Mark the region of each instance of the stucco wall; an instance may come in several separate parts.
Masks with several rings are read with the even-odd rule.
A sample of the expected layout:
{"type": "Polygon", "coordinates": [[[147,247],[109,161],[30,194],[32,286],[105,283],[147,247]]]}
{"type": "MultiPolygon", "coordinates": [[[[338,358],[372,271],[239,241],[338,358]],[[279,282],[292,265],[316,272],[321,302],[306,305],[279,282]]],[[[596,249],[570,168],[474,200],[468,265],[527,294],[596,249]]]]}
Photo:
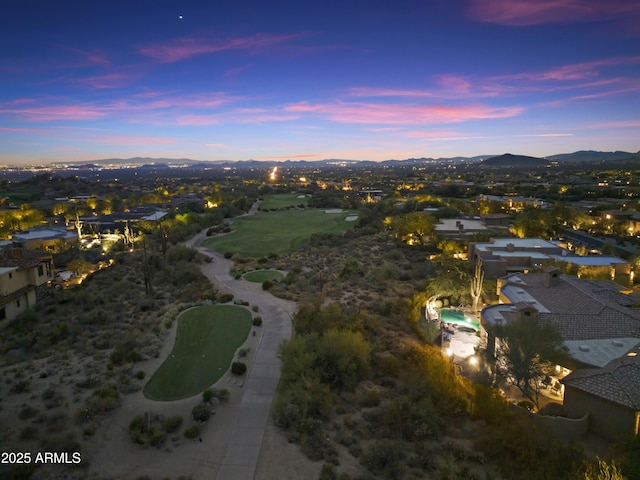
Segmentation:
{"type": "Polygon", "coordinates": [[[560,407],[559,411],[552,409],[547,410],[548,415],[537,413],[532,413],[525,409],[514,404],[511,405],[512,410],[524,415],[528,415],[537,426],[545,432],[554,438],[561,439],[567,441],[578,439],[588,431],[589,423],[589,415],[587,412],[578,418],[570,418],[566,416],[559,416],[562,412],[562,406],[558,405],[560,407]]]}
{"type": "Polygon", "coordinates": [[[605,436],[612,440],[626,440],[635,434],[635,413],[631,408],[627,408],[610,401],[599,398],[574,388],[569,385],[565,385],[564,404],[565,410],[570,413],[581,412],[589,412],[590,415],[589,428],[592,432],[605,436]]]}

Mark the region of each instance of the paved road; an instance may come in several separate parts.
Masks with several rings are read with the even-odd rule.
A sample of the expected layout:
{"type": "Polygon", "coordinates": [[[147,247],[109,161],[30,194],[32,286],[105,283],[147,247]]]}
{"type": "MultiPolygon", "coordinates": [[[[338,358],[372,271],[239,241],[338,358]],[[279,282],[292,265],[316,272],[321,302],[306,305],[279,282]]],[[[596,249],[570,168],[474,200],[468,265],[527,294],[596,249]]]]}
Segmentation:
{"type": "Polygon", "coordinates": [[[207,235],[204,231],[188,241],[187,245],[195,248],[202,253],[213,257],[213,263],[203,266],[203,272],[220,291],[233,293],[235,298],[245,300],[258,307],[263,320],[262,337],[254,355],[245,383],[245,387],[234,428],[228,440],[226,452],[216,476],[216,480],[253,480],[274,396],[280,377],[280,362],[277,356],[278,347],[282,340],[290,338],[292,333],[292,316],[297,308],[295,303],[277,298],[261,289],[261,285],[234,279],[229,273],[232,263],[221,255],[198,246],[207,235]]]}

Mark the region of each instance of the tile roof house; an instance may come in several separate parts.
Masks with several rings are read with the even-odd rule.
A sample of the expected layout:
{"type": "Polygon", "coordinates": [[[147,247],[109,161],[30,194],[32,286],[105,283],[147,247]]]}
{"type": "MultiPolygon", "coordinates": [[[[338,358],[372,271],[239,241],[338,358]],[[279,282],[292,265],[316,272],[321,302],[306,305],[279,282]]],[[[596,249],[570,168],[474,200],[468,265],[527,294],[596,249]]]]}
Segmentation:
{"type": "Polygon", "coordinates": [[[14,247],[7,247],[0,252],[0,322],[12,319],[27,309],[34,306],[37,299],[36,288],[54,279],[54,269],[52,255],[41,252],[32,251],[14,247]]]}
{"type": "Polygon", "coordinates": [[[488,352],[496,353],[496,342],[501,341],[494,334],[495,327],[513,321],[522,315],[534,315],[556,326],[566,349],[563,366],[574,371],[560,381],[565,385],[564,408],[573,415],[590,412],[590,428],[595,432],[614,438],[640,434],[640,310],[633,307],[640,303],[631,290],[612,281],[586,280],[560,274],[559,270],[548,267],[544,274],[512,274],[498,280],[498,291],[501,304],[489,306],[482,310],[481,317],[488,352]]]}
{"type": "Polygon", "coordinates": [[[639,435],[640,423],[640,357],[636,355],[615,360],[603,368],[587,369],[576,370],[562,380],[565,387],[564,400],[565,410],[572,410],[576,412],[590,412],[591,429],[610,438],[621,438],[639,435]]]}

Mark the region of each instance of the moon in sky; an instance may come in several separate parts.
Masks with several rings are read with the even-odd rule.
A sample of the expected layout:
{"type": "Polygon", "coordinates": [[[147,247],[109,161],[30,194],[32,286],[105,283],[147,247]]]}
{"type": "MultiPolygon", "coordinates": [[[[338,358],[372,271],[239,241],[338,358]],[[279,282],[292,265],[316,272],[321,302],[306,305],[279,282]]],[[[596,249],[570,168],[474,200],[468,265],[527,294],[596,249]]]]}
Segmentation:
{"type": "Polygon", "coordinates": [[[183,19],[183,16],[181,15],[180,14],[178,18],[180,19],[183,19]]]}

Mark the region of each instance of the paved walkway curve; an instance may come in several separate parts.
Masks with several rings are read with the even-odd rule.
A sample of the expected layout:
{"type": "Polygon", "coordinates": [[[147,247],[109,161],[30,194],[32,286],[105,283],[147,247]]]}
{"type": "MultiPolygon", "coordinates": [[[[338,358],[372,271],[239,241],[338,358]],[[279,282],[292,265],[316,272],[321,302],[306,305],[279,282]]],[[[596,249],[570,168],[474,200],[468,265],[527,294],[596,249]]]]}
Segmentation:
{"type": "Polygon", "coordinates": [[[220,254],[213,252],[199,245],[206,237],[206,230],[187,241],[186,245],[196,249],[203,254],[213,258],[213,262],[204,265],[202,271],[220,291],[233,293],[235,298],[245,300],[259,307],[259,312],[263,320],[262,337],[253,357],[253,361],[248,372],[243,395],[238,411],[236,423],[228,441],[225,455],[215,477],[218,480],[253,480],[274,397],[280,377],[280,361],[277,356],[278,348],[282,340],[290,338],[292,333],[292,317],[296,310],[296,303],[275,297],[262,289],[260,284],[234,279],[229,273],[232,262],[220,254]]]}

